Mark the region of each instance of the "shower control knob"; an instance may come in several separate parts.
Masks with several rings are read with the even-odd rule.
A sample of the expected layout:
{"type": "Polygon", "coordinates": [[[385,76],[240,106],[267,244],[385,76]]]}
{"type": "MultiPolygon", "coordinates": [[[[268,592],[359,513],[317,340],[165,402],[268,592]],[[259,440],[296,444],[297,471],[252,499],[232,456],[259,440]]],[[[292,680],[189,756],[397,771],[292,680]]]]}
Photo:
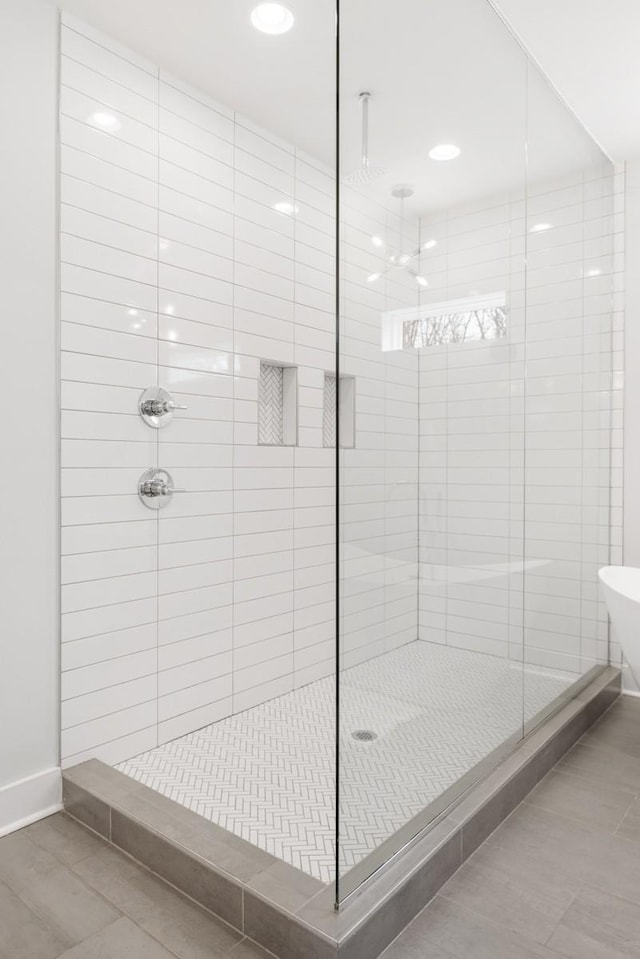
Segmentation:
{"type": "Polygon", "coordinates": [[[165,427],[171,420],[175,410],[187,410],[186,406],[176,405],[169,393],[161,387],[150,387],[141,394],[138,406],[140,414],[149,427],[157,429],[165,427]]]}
{"type": "Polygon", "coordinates": [[[146,507],[153,509],[159,509],[167,506],[175,492],[186,492],[186,490],[175,488],[171,475],[165,470],[153,467],[145,471],[140,478],[138,486],[139,496],[146,507]]]}
{"type": "Polygon", "coordinates": [[[170,400],[149,399],[144,401],[141,405],[141,409],[146,415],[153,416],[162,416],[163,414],[172,412],[177,409],[186,410],[187,406],[179,406],[170,400]]]}

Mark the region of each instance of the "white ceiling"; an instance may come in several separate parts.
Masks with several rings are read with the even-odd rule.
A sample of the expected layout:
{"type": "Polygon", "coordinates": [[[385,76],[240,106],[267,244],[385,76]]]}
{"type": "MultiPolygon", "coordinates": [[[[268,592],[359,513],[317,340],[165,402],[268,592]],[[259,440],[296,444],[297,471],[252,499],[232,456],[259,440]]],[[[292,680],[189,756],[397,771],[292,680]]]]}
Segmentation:
{"type": "MultiPolygon", "coordinates": [[[[391,186],[404,181],[415,186],[414,209],[432,210],[523,187],[525,168],[526,67],[524,54],[487,3],[471,0],[343,0],[341,7],[341,174],[358,166],[360,151],[359,91],[371,90],[371,157],[389,171],[372,189],[380,197],[388,197],[391,186]],[[463,149],[459,159],[442,165],[427,158],[430,147],[442,142],[455,142],[463,149]]],[[[274,37],[255,32],[248,17],[256,0],[59,0],[63,7],[273,132],[333,166],[335,151],[335,0],[287,0],[297,19],[291,33],[274,37]]],[[[529,180],[558,175],[599,160],[598,151],[540,78],[529,76],[529,180]]],[[[538,60],[552,73],[561,43],[555,26],[559,7],[591,10],[594,19],[597,0],[499,0],[504,11],[518,20],[517,28],[526,41],[529,30],[538,60]],[[538,17],[554,29],[542,29],[538,17]]],[[[579,88],[577,74],[589,58],[567,39],[563,49],[567,59],[578,66],[564,70],[579,88]]],[[[564,94],[582,116],[581,106],[564,88],[564,94]]],[[[609,0],[615,5],[631,7],[631,0],[609,0]]],[[[614,45],[609,28],[607,50],[614,45]]]]}
{"type": "Polygon", "coordinates": [[[85,20],[169,71],[178,75],[223,104],[244,114],[288,141],[332,162],[335,95],[335,0],[285,0],[296,15],[295,26],[290,33],[280,36],[268,36],[255,31],[250,22],[250,12],[260,0],[59,0],[59,6],[85,20]]]}
{"type": "Polygon", "coordinates": [[[635,0],[549,0],[492,0],[570,106],[600,144],[614,160],[621,161],[640,154],[640,123],[638,119],[638,103],[640,99],[640,57],[638,53],[640,38],[640,2],[635,0]]]}

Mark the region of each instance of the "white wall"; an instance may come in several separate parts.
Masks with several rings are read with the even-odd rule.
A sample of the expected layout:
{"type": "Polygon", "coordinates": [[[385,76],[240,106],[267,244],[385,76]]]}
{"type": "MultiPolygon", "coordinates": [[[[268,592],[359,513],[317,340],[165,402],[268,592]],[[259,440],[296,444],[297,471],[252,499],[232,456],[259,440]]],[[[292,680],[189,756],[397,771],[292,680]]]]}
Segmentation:
{"type": "Polygon", "coordinates": [[[356,378],[356,448],[343,450],[340,459],[340,489],[341,563],[340,567],[341,667],[345,669],[417,639],[419,395],[419,373],[416,353],[402,351],[386,352],[381,349],[383,313],[417,304],[419,288],[410,273],[389,267],[389,256],[414,251],[418,243],[417,223],[407,218],[400,236],[399,200],[392,200],[386,216],[367,198],[358,197],[351,189],[341,187],[341,290],[340,371],[356,378]],[[383,239],[383,248],[372,245],[373,236],[383,239]],[[368,282],[369,275],[380,274],[376,282],[368,282]]]}
{"type": "MultiPolygon", "coordinates": [[[[113,763],[326,675],[335,669],[335,450],[323,447],[323,376],[335,368],[335,207],[333,171],[66,14],[62,32],[61,105],[62,481],[62,740],[65,765],[96,755],[113,763]],[[260,360],[297,366],[299,402],[297,447],[258,446],[258,379],[260,360]],[[157,381],[189,408],[158,434],[136,413],[139,393],[157,381]],[[187,488],[159,513],[148,510],[137,497],[137,480],[145,468],[157,464],[170,470],[177,486],[187,488]],[[283,199],[299,207],[294,218],[273,210],[283,199]],[[99,114],[114,118],[110,129],[99,129],[99,114]]],[[[386,487],[417,467],[417,362],[414,356],[389,357],[380,350],[380,310],[407,303],[407,283],[391,278],[374,291],[365,279],[378,263],[371,235],[393,238],[398,216],[354,194],[344,207],[345,372],[356,377],[356,450],[346,450],[344,534],[351,548],[345,563],[345,664],[352,664],[417,637],[415,563],[417,542],[415,474],[409,477],[412,506],[386,487]],[[392,553],[403,573],[386,567],[392,553]]]]}
{"type": "Polygon", "coordinates": [[[2,277],[3,343],[0,353],[0,380],[3,398],[2,464],[2,495],[0,501],[0,833],[21,819],[30,818],[59,801],[58,748],[58,535],[56,299],[56,166],[57,12],[49,0],[3,0],[0,11],[0,126],[3,132],[0,142],[0,273],[2,277]]]}
{"type": "Polygon", "coordinates": [[[525,203],[521,196],[501,196],[423,220],[421,238],[437,239],[438,246],[424,254],[421,269],[431,282],[421,299],[426,304],[503,291],[506,297],[508,331],[506,338],[483,342],[430,346],[420,350],[420,425],[421,429],[420,496],[420,639],[504,657],[520,658],[522,635],[522,611],[523,435],[525,203]]]}
{"type": "Polygon", "coordinates": [[[610,294],[620,286],[617,214],[623,179],[606,164],[558,183],[531,185],[526,200],[503,197],[463,210],[453,210],[427,227],[440,242],[424,269],[433,280],[425,302],[468,295],[473,284],[480,292],[507,291],[508,337],[488,342],[431,347],[421,350],[421,638],[510,657],[535,665],[581,674],[608,657],[607,615],[596,580],[599,566],[618,561],[621,538],[621,419],[622,314],[610,294]],[[530,233],[535,223],[548,223],[552,228],[530,233]]]}

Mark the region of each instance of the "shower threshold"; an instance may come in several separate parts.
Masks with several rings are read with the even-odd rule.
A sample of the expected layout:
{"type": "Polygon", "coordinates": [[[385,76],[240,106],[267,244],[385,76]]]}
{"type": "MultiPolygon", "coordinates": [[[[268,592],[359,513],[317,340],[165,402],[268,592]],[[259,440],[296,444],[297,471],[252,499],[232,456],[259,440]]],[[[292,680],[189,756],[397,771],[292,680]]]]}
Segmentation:
{"type": "MultiPolygon", "coordinates": [[[[620,670],[603,667],[588,685],[524,739],[502,761],[418,837],[397,854],[335,912],[335,883],[327,884],[124,773],[94,759],[64,772],[64,799],[67,812],[281,959],[335,959],[373,959],[404,928],[440,887],[620,693],[620,670]]],[[[341,886],[347,886],[350,875],[359,873],[370,860],[368,855],[342,877],[341,886]]],[[[364,744],[349,736],[355,748],[371,748],[381,736],[364,744]]],[[[370,723],[360,722],[358,728],[369,728],[370,723]]]]}

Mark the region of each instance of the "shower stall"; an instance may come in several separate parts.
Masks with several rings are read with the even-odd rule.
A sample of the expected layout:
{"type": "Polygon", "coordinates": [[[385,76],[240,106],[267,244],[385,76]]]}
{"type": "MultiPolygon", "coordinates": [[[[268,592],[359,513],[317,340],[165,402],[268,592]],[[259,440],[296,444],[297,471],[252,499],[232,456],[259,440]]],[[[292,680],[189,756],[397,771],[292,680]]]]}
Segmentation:
{"type": "MultiPolygon", "coordinates": [[[[331,887],[338,907],[427,830],[526,736],[584,689],[610,662],[608,620],[597,589],[597,568],[621,559],[621,312],[616,293],[621,176],[560,99],[487,0],[349,0],[295,3],[290,34],[253,38],[249,3],[228,12],[240,103],[196,72],[180,74],[178,60],[153,34],[133,36],[122,3],[105,12],[79,0],[63,4],[60,71],[62,506],[62,755],[66,768],[97,758],[297,870],[310,895],[331,887]],[[251,56],[252,90],[239,82],[251,56]]],[[[184,4],[195,52],[208,24],[197,30],[198,5],[184,4]]]]}

